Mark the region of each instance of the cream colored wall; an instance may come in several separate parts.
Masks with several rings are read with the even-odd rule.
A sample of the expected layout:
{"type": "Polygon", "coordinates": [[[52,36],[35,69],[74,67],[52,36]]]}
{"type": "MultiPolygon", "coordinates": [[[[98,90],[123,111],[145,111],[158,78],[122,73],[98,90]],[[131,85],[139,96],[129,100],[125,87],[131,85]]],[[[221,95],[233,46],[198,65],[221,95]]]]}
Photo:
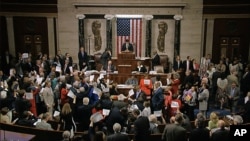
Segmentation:
{"type": "MultiPolygon", "coordinates": [[[[63,53],[68,52],[72,55],[73,59],[77,61],[77,57],[76,53],[79,47],[78,34],[78,20],[76,17],[77,14],[131,14],[154,15],[173,15],[180,14],[184,17],[181,21],[181,35],[180,54],[182,58],[186,58],[187,55],[193,56],[196,58],[200,58],[201,37],[202,21],[202,10],[203,4],[201,0],[69,0],[58,0],[58,47],[63,53]],[[114,5],[127,6],[125,7],[114,8],[106,7],[98,7],[102,5],[114,5]],[[96,7],[81,7],[75,8],[74,4],[75,5],[96,5],[96,7]],[[177,5],[185,5],[184,9],[173,7],[177,5]],[[131,5],[136,5],[139,7],[126,8],[131,5]],[[150,6],[150,8],[139,8],[143,5],[144,6],[150,6]],[[159,8],[159,6],[168,6],[168,8],[159,8]]],[[[170,41],[166,40],[166,46],[165,50],[168,55],[172,58],[173,54],[173,46],[174,48],[173,40],[173,36],[168,36],[170,41]]],[[[113,47],[115,47],[115,40],[116,42],[115,34],[113,34],[113,47]]],[[[145,51],[145,35],[143,38],[143,47],[145,51]]],[[[106,47],[106,43],[103,42],[102,51],[106,47]]],[[[113,29],[116,28],[115,23],[113,19],[113,29]]],[[[173,33],[174,29],[168,29],[171,30],[167,33],[173,33]]],[[[88,31],[87,29],[85,34],[89,35],[88,31]]],[[[170,20],[172,25],[174,21],[170,20]]]]}

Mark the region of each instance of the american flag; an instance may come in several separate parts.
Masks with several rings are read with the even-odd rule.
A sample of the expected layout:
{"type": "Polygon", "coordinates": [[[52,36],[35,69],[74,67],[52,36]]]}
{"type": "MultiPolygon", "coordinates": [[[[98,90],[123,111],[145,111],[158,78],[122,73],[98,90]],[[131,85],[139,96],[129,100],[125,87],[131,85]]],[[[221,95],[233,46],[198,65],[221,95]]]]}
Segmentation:
{"type": "Polygon", "coordinates": [[[129,42],[133,44],[134,50],[134,51],[136,54],[136,56],[141,56],[142,38],[142,19],[134,18],[118,18],[117,21],[117,46],[118,50],[117,53],[119,53],[121,52],[121,48],[126,39],[129,39],[129,42]]]}

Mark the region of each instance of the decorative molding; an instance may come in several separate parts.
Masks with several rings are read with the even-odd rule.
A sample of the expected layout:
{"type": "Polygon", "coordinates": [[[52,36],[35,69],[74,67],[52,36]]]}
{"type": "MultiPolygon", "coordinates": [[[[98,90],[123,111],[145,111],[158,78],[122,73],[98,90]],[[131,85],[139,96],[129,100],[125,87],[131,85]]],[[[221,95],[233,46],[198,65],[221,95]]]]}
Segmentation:
{"type": "Polygon", "coordinates": [[[77,14],[76,17],[78,19],[84,19],[85,17],[85,15],[83,14],[77,14]]]}
{"type": "Polygon", "coordinates": [[[183,16],[181,15],[175,15],[173,18],[176,20],[182,20],[183,18],[183,16]]]}
{"type": "Polygon", "coordinates": [[[127,7],[144,8],[173,8],[173,7],[177,8],[181,8],[183,9],[186,5],[187,7],[187,3],[168,3],[164,4],[160,3],[120,3],[122,4],[116,3],[74,3],[72,4],[75,8],[84,7],[109,7],[116,8],[123,7],[121,8],[127,7]]]}
{"type": "Polygon", "coordinates": [[[145,20],[151,20],[155,17],[153,15],[144,15],[145,20]]]}
{"type": "Polygon", "coordinates": [[[114,18],[115,16],[110,14],[106,14],[104,17],[105,19],[110,20],[114,18]]]}

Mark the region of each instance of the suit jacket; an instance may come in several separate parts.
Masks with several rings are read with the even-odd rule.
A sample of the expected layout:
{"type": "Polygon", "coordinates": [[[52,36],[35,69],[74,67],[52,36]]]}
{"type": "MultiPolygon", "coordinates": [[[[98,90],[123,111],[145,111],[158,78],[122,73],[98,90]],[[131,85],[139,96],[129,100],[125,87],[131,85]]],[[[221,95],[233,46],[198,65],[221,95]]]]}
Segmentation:
{"type": "Polygon", "coordinates": [[[82,52],[79,51],[78,54],[79,65],[81,69],[87,66],[88,62],[88,56],[87,52],[84,51],[83,55],[82,56],[82,52]],[[82,64],[85,63],[85,65],[82,64]]]}
{"type": "Polygon", "coordinates": [[[152,69],[154,69],[154,66],[160,65],[160,57],[157,53],[154,57],[153,59],[152,57],[152,69]]]}
{"type": "Polygon", "coordinates": [[[107,136],[107,141],[129,141],[129,138],[127,134],[123,134],[119,132],[120,133],[117,133],[107,136]]]}
{"type": "Polygon", "coordinates": [[[213,133],[212,132],[211,141],[230,141],[230,131],[225,129],[220,129],[218,130],[213,133]]]}
{"type": "Polygon", "coordinates": [[[31,63],[26,63],[22,64],[22,68],[23,72],[28,71],[26,72],[30,72],[34,70],[34,64],[30,62],[31,63]]]}
{"type": "Polygon", "coordinates": [[[210,141],[210,131],[206,128],[197,128],[193,129],[190,133],[189,137],[189,141],[210,141]]]}
{"type": "Polygon", "coordinates": [[[208,89],[204,89],[201,93],[198,94],[199,108],[199,110],[207,110],[208,101],[209,97],[209,93],[208,89]]]}
{"type": "Polygon", "coordinates": [[[242,96],[246,96],[247,92],[250,91],[250,86],[249,88],[250,80],[250,70],[245,77],[243,73],[243,76],[240,83],[240,89],[243,93],[244,95],[242,96]]]}
{"type": "Polygon", "coordinates": [[[100,61],[103,66],[106,66],[108,64],[108,60],[112,59],[111,58],[110,54],[106,51],[104,52],[103,53],[100,58],[100,61]]]}
{"type": "Polygon", "coordinates": [[[187,133],[186,129],[179,124],[166,124],[166,125],[162,134],[162,140],[165,141],[187,141],[186,133],[187,133]]]}
{"type": "Polygon", "coordinates": [[[149,141],[150,131],[150,125],[148,117],[145,117],[141,116],[137,118],[134,123],[134,141],[149,141]]]}
{"type": "MultiPolygon", "coordinates": [[[[240,89],[237,87],[235,87],[233,93],[233,95],[231,99],[233,103],[232,102],[233,105],[231,106],[236,106],[237,105],[240,94],[240,89]]],[[[228,88],[227,86],[226,92],[227,96],[231,96],[231,92],[232,88],[230,85],[228,88]]]]}
{"type": "Polygon", "coordinates": [[[118,109],[122,109],[123,107],[127,107],[128,105],[128,103],[123,101],[115,100],[117,101],[113,101],[113,107],[117,107],[118,109]]]}
{"type": "MultiPolygon", "coordinates": [[[[132,52],[133,52],[133,46],[130,42],[128,45],[128,50],[132,52]]],[[[126,44],[125,42],[122,46],[122,47],[121,51],[125,51],[126,49],[126,44]]]]}
{"type": "Polygon", "coordinates": [[[179,64],[178,66],[178,61],[175,60],[173,64],[173,67],[174,71],[180,70],[182,67],[183,63],[180,59],[179,64]]]}
{"type": "MultiPolygon", "coordinates": [[[[110,72],[114,72],[115,71],[115,67],[112,63],[112,65],[110,65],[110,72]]],[[[103,66],[103,70],[108,71],[108,65],[104,65],[106,66],[103,66]]]]}
{"type": "Polygon", "coordinates": [[[146,67],[143,65],[139,66],[137,66],[135,71],[142,72],[142,73],[146,73],[147,71],[146,67]]]}
{"type": "Polygon", "coordinates": [[[160,86],[158,89],[157,88],[153,94],[152,99],[152,106],[154,111],[161,110],[163,105],[164,98],[163,94],[163,90],[160,86]]]}
{"type": "MultiPolygon", "coordinates": [[[[187,66],[187,60],[185,60],[184,62],[183,60],[182,68],[184,71],[185,72],[186,72],[187,66]]],[[[189,67],[189,70],[192,71],[193,71],[193,65],[192,61],[189,60],[189,65],[188,63],[189,67]]]]}
{"type": "Polygon", "coordinates": [[[43,120],[42,121],[37,123],[36,126],[36,128],[40,129],[49,130],[53,130],[53,129],[50,124],[46,122],[43,120]]]}

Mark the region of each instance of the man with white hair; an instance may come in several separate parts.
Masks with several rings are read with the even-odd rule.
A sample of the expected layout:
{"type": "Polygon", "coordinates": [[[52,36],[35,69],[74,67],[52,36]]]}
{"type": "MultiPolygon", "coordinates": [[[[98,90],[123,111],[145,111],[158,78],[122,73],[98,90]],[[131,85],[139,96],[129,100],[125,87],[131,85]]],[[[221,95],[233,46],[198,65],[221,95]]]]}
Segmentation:
{"type": "Polygon", "coordinates": [[[88,127],[90,123],[90,117],[92,113],[92,108],[94,108],[90,105],[89,104],[89,99],[88,97],[84,97],[82,100],[83,105],[77,107],[77,114],[76,121],[79,122],[80,126],[79,127],[81,131],[88,130],[88,127]]]}
{"type": "Polygon", "coordinates": [[[127,107],[128,105],[128,103],[123,101],[128,97],[126,97],[122,94],[121,94],[119,95],[118,96],[118,100],[117,101],[113,101],[113,107],[117,107],[119,109],[124,108],[122,107],[127,107]]]}
{"type": "Polygon", "coordinates": [[[107,141],[129,141],[129,138],[127,134],[122,134],[121,131],[121,125],[119,123],[115,123],[113,126],[114,134],[112,134],[108,136],[107,137],[107,141]]]}

